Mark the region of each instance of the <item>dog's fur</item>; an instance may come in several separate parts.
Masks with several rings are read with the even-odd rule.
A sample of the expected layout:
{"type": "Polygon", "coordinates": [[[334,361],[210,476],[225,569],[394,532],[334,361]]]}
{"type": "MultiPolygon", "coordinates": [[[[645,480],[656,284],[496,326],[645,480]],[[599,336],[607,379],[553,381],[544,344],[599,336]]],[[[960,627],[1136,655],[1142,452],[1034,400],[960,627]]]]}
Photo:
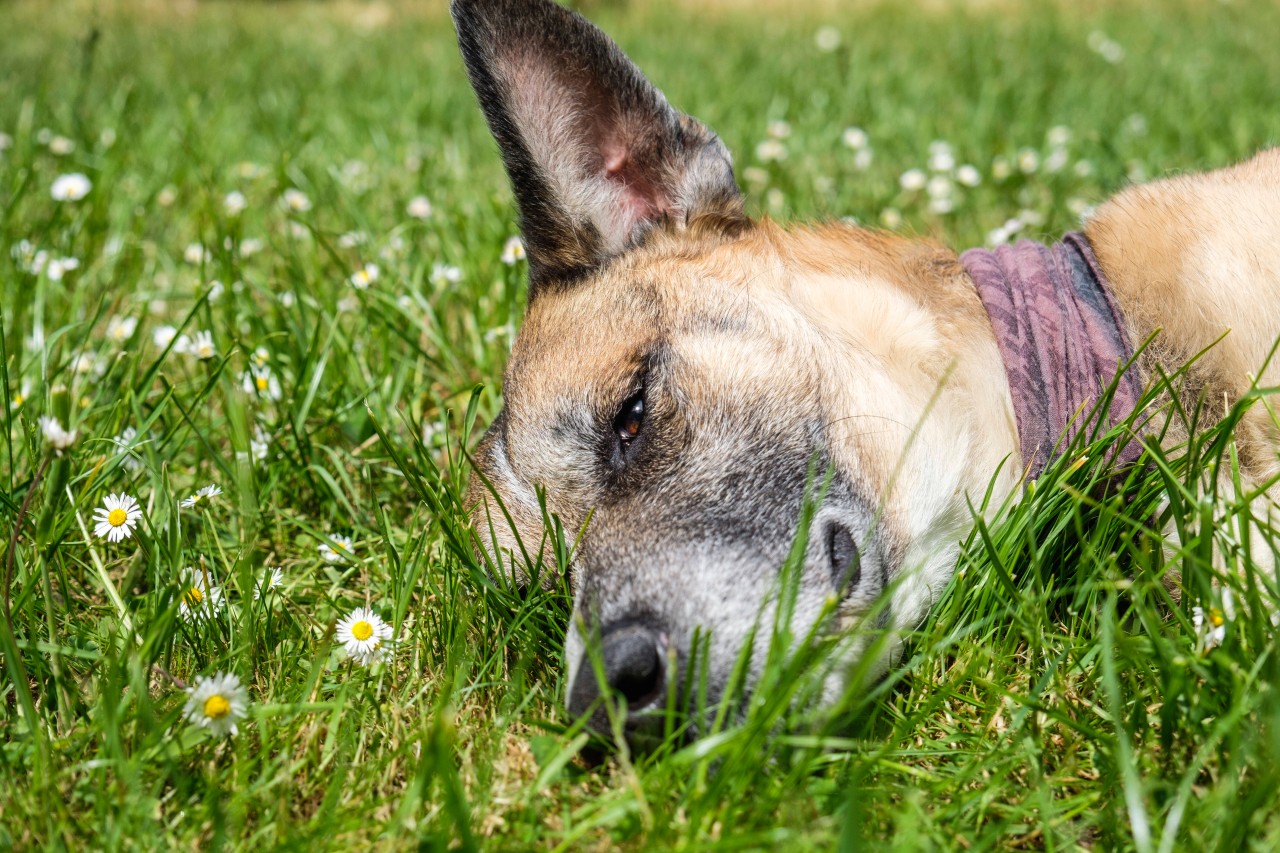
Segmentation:
{"type": "MultiPolygon", "coordinates": [[[[805,637],[836,596],[836,627],[852,628],[886,590],[888,607],[876,627],[910,628],[921,620],[953,573],[959,544],[973,523],[969,508],[993,483],[997,502],[1018,487],[1021,462],[1010,393],[990,322],[955,252],[933,243],[844,225],[782,227],[746,218],[727,151],[710,129],[675,111],[607,37],[587,22],[546,0],[454,0],[453,11],[467,68],[513,181],[530,263],[530,305],[505,376],[505,407],[478,448],[475,462],[492,488],[472,479],[475,524],[506,571],[522,575],[518,536],[529,549],[544,540],[538,488],[570,531],[587,526],[570,571],[577,600],[567,642],[570,686],[580,679],[586,633],[643,622],[683,661],[695,629],[709,633],[710,694],[717,696],[754,624],[774,618],[772,599],[815,471],[835,473],[813,520],[790,624],[795,637],[805,637]],[[641,429],[631,441],[620,439],[615,418],[639,396],[646,406],[641,429]],[[495,493],[515,521],[513,530],[497,507],[495,493]]],[[[1140,358],[1144,376],[1175,369],[1226,334],[1193,368],[1184,403],[1220,413],[1247,391],[1280,331],[1280,152],[1273,149],[1231,169],[1165,180],[1126,190],[1099,208],[1085,229],[1135,341],[1156,337],[1140,358]]],[[[1275,472],[1277,435],[1265,412],[1256,406],[1237,434],[1244,467],[1256,479],[1275,472]]],[[[769,632],[756,634],[752,671],[756,673],[769,632]]],[[[883,671],[894,651],[888,642],[870,669],[883,671]]],[[[1280,366],[1272,362],[1260,384],[1280,383],[1280,366]]],[[[866,650],[853,643],[849,664],[866,650]]]]}

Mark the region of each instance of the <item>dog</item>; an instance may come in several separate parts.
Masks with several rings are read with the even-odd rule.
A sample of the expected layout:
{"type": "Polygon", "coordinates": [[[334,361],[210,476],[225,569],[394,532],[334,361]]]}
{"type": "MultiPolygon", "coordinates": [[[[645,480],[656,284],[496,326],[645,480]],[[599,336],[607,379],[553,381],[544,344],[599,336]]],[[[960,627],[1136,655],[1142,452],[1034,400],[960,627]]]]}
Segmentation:
{"type": "MultiPolygon", "coordinates": [[[[529,562],[545,561],[544,508],[581,535],[568,572],[575,603],[566,641],[568,710],[578,716],[599,708],[602,689],[626,698],[626,730],[638,729],[687,679],[696,637],[702,642],[709,699],[723,695],[747,646],[746,692],[758,678],[771,633],[754,627],[782,621],[795,641],[824,631],[848,634],[820,701],[837,698],[852,668],[875,677],[886,672],[900,646],[898,634],[919,624],[948,583],[984,493],[996,506],[1044,467],[1063,433],[1081,430],[1114,378],[1113,411],[1132,404],[1148,381],[1196,359],[1177,392],[1184,407],[1219,414],[1255,387],[1280,383],[1280,366],[1267,361],[1280,329],[1280,150],[1266,151],[1235,167],[1130,187],[1097,208],[1082,231],[1049,248],[1031,244],[961,255],[936,243],[843,224],[783,226],[747,218],[727,148],[709,128],[676,110],[603,32],[550,0],[453,0],[452,12],[465,65],[513,186],[529,263],[528,308],[503,380],[504,407],[478,445],[467,500],[492,564],[524,583],[529,562]],[[791,598],[780,610],[779,579],[815,490],[791,598]]],[[[1253,406],[1237,430],[1241,466],[1254,483],[1276,474],[1277,431],[1262,406],[1253,406]]],[[[1171,447],[1188,438],[1174,426],[1160,436],[1171,447]]],[[[1115,464],[1135,458],[1125,447],[1115,464]]],[[[598,710],[591,725],[608,728],[598,710]]]]}

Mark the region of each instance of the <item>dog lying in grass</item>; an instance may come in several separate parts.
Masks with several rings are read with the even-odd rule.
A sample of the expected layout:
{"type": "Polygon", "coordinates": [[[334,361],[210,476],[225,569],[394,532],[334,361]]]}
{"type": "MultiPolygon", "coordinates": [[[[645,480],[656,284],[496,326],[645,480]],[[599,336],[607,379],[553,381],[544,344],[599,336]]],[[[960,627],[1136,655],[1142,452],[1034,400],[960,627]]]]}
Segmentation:
{"type": "MultiPolygon", "coordinates": [[[[727,150],[712,130],[674,109],[608,37],[585,20],[547,0],[453,0],[453,14],[466,67],[513,184],[529,261],[529,306],[504,379],[505,407],[479,446],[469,499],[494,563],[523,581],[530,543],[544,542],[544,504],[570,530],[584,530],[569,569],[576,602],[567,640],[569,710],[580,715],[599,708],[602,690],[624,697],[626,729],[642,730],[657,708],[687,706],[694,667],[711,703],[732,687],[749,693],[779,625],[793,641],[834,632],[848,637],[822,691],[828,701],[839,695],[850,672],[882,674],[894,658],[897,632],[918,624],[950,580],[976,505],[993,506],[1039,474],[1061,444],[1084,429],[1096,435],[1129,416],[1147,384],[1194,361],[1175,391],[1183,408],[1219,416],[1255,386],[1280,382],[1280,367],[1267,360],[1280,328],[1280,150],[1267,151],[1234,168],[1131,187],[1100,207],[1082,231],[1049,248],[1031,243],[959,254],[938,244],[845,225],[784,226],[747,218],[727,150]],[[794,565],[788,596],[780,595],[780,570],[794,565]]],[[[1264,483],[1276,472],[1277,429],[1263,406],[1254,406],[1237,429],[1240,468],[1251,482],[1264,483]]],[[[1117,446],[1113,465],[1132,464],[1142,450],[1137,436],[1117,446]]],[[[1158,439],[1175,446],[1188,435],[1173,424],[1158,439]]]]}

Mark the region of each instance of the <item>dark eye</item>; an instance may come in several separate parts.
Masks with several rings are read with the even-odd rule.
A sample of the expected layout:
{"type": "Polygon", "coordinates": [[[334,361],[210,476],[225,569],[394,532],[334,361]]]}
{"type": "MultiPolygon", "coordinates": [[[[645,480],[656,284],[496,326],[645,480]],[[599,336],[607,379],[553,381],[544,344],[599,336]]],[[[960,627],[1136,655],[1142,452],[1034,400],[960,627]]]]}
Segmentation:
{"type": "Polygon", "coordinates": [[[639,435],[644,422],[645,408],[643,393],[639,393],[628,399],[614,419],[613,428],[624,454],[639,435]]]}

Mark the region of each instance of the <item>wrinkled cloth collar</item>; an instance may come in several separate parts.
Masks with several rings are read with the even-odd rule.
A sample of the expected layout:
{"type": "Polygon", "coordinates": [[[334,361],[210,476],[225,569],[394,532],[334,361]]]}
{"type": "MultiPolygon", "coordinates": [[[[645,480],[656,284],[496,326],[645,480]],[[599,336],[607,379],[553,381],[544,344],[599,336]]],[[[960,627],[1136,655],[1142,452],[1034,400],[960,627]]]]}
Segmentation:
{"type": "MultiPolygon", "coordinates": [[[[990,250],[972,249],[961,255],[961,262],[972,279],[990,319],[1008,377],[1027,482],[1036,479],[1061,448],[1084,429],[1102,431],[1131,415],[1142,391],[1137,368],[1130,364],[1133,352],[1125,324],[1114,303],[1099,263],[1083,233],[1071,233],[1050,247],[1027,240],[990,250]],[[1104,426],[1099,423],[1095,405],[1116,377],[1119,366],[1129,366],[1116,383],[1104,426]]],[[[1142,448],[1135,438],[1121,450],[1116,462],[1134,462],[1142,448]]]]}

